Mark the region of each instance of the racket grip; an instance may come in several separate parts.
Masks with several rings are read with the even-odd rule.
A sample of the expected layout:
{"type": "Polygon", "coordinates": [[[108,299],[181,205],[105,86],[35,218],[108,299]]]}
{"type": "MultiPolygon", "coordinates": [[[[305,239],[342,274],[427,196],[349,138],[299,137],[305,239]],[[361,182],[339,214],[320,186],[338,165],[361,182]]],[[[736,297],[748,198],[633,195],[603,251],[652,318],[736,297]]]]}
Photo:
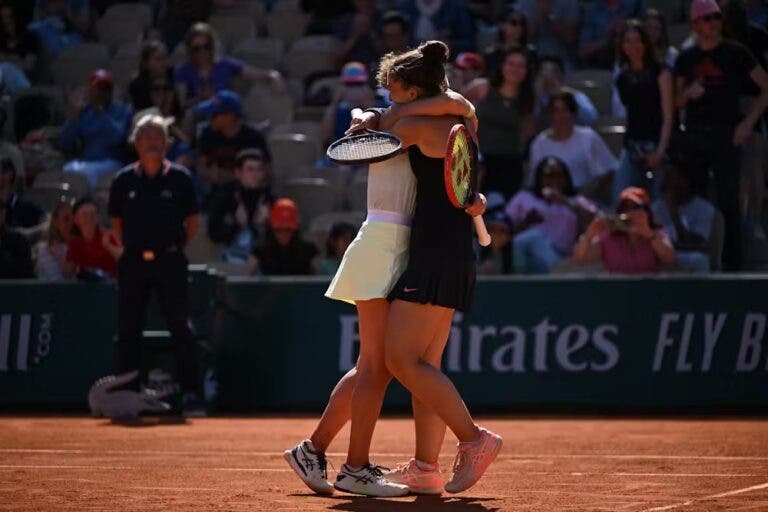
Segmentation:
{"type": "Polygon", "coordinates": [[[351,111],[351,117],[362,115],[363,111],[361,108],[353,108],[351,111]]]}
{"type": "Polygon", "coordinates": [[[482,216],[472,216],[473,220],[478,237],[479,244],[484,247],[488,246],[491,242],[491,238],[488,232],[484,221],[482,216]]]}

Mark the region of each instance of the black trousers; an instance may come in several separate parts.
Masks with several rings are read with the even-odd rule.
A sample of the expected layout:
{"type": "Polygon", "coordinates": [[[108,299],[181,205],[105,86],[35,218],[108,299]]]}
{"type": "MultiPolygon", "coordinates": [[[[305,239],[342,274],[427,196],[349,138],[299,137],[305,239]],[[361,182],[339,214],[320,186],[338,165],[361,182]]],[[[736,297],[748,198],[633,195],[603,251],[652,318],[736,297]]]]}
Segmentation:
{"type": "Polygon", "coordinates": [[[741,164],[741,149],[732,144],[733,129],[728,128],[707,130],[690,130],[681,135],[679,148],[681,155],[692,168],[692,183],[695,193],[706,197],[709,186],[709,171],[712,170],[715,185],[714,202],[723,215],[725,223],[725,236],[723,249],[722,266],[723,271],[739,271],[742,264],[742,221],[739,203],[741,164]]]}
{"type": "Polygon", "coordinates": [[[118,338],[115,367],[117,374],[140,369],[142,380],[146,377],[145,370],[141,368],[141,341],[147,306],[152,292],[157,293],[162,310],[172,338],[173,350],[176,366],[176,378],[180,385],[182,392],[200,392],[201,386],[198,351],[188,322],[188,279],[187,260],[181,249],[173,252],[158,253],[154,261],[144,261],[140,254],[126,252],[121,258],[118,265],[118,338]]]}

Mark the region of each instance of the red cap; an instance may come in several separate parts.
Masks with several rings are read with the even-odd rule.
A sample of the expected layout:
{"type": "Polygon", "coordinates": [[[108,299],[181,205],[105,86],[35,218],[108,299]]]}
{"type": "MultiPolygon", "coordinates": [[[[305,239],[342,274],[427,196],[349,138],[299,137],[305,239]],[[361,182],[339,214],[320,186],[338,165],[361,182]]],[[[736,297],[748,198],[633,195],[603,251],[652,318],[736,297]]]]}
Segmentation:
{"type": "Polygon", "coordinates": [[[273,229],[291,229],[296,230],[299,226],[299,213],[296,203],[290,199],[282,198],[275,202],[270,213],[270,224],[273,229]]]}
{"type": "Polygon", "coordinates": [[[635,204],[639,206],[650,206],[650,199],[645,189],[638,187],[628,187],[621,192],[619,200],[620,203],[625,202],[630,202],[635,204]]]}
{"type": "Polygon", "coordinates": [[[111,72],[107,70],[103,69],[97,69],[90,75],[89,82],[90,86],[107,86],[111,88],[113,85],[113,80],[111,72]]]}
{"type": "Polygon", "coordinates": [[[710,14],[721,13],[721,10],[718,4],[715,0],[693,0],[690,11],[690,20],[694,21],[702,17],[710,14]]]}
{"type": "Polygon", "coordinates": [[[461,52],[456,57],[454,63],[455,66],[461,69],[474,69],[482,72],[485,68],[484,60],[482,56],[476,53],[470,52],[461,52]]]}

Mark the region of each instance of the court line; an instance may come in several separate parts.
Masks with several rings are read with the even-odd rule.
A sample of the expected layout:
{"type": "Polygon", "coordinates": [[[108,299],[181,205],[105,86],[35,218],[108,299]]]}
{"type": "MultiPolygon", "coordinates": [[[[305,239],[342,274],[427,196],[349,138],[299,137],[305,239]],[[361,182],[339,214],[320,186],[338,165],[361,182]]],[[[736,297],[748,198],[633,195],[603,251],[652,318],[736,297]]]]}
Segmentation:
{"type": "Polygon", "coordinates": [[[683,502],[665,506],[652,508],[644,510],[643,512],[660,512],[682,507],[693,505],[695,503],[741,494],[757,490],[768,489],[768,482],[748,487],[725,492],[711,495],[700,498],[697,498],[683,502]]]}
{"type": "MultiPolygon", "coordinates": [[[[550,458],[567,459],[599,459],[622,460],[638,459],[659,460],[702,460],[725,461],[768,461],[768,456],[723,456],[689,455],[634,454],[500,454],[497,459],[546,459],[550,458]]],[[[279,457],[283,456],[283,452],[261,451],[243,451],[209,450],[205,451],[191,450],[107,450],[31,448],[0,448],[0,453],[94,454],[101,455],[108,454],[125,455],[141,454],[164,455],[228,455],[279,457]]],[[[376,457],[412,457],[412,452],[375,452],[370,455],[376,457]]],[[[325,455],[334,457],[347,456],[346,452],[329,452],[325,455]]],[[[449,453],[443,457],[453,457],[449,453]]]]}

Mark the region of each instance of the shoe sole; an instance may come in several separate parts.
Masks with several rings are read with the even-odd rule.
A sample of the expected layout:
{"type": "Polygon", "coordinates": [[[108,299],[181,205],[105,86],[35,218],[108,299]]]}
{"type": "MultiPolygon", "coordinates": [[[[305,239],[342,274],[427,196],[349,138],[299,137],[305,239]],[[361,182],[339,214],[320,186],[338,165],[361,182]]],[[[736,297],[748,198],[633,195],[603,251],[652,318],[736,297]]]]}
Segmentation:
{"type": "Polygon", "coordinates": [[[477,478],[471,481],[465,486],[461,488],[455,489],[450,489],[446,484],[445,491],[452,494],[459,493],[465,491],[475,485],[479,481],[490,466],[495,460],[503,445],[503,441],[501,437],[497,437],[495,440],[495,445],[493,451],[493,456],[485,467],[478,474],[477,478]]]}
{"type": "Polygon", "coordinates": [[[323,489],[314,487],[309,481],[305,480],[302,476],[302,470],[297,464],[293,456],[292,450],[285,450],[283,456],[284,458],[297,475],[301,480],[309,489],[318,494],[325,496],[329,496],[333,494],[334,490],[333,488],[327,489],[323,489]]]}
{"type": "Polygon", "coordinates": [[[410,492],[407,488],[403,494],[382,494],[368,493],[350,490],[340,487],[334,482],[333,486],[336,490],[347,493],[352,494],[365,496],[372,497],[380,497],[384,498],[395,497],[400,497],[407,496],[410,492]]]}

